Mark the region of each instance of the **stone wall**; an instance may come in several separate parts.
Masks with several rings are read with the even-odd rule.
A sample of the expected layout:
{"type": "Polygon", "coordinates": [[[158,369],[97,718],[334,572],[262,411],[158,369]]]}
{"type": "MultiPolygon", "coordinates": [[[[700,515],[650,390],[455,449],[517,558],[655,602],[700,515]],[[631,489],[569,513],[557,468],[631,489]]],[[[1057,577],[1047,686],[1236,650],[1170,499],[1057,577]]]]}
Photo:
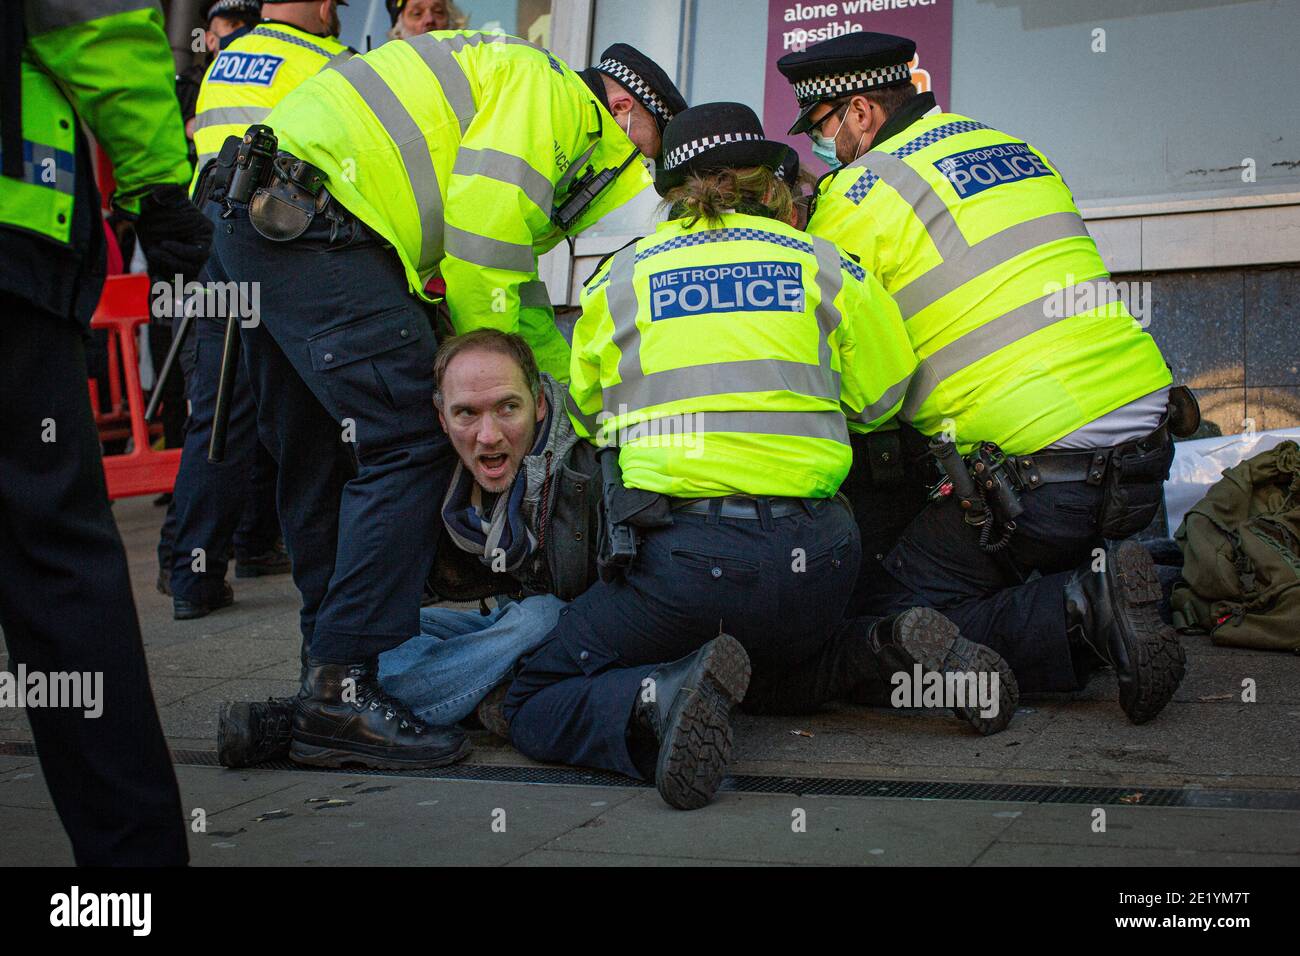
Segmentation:
{"type": "Polygon", "coordinates": [[[1150,333],[1156,339],[1173,371],[1175,382],[1190,385],[1199,397],[1204,422],[1203,434],[1234,434],[1247,430],[1247,420],[1253,419],[1255,431],[1300,426],[1300,263],[1275,266],[1114,275],[1116,282],[1150,282],[1150,333]]]}

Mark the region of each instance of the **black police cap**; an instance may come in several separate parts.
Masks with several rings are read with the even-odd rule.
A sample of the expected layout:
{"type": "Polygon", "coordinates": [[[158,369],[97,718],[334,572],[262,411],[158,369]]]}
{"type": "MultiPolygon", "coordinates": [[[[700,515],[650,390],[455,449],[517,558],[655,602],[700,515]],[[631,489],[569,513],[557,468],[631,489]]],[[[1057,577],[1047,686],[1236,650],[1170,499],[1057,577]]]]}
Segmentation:
{"type": "Polygon", "coordinates": [[[662,161],[656,170],[655,189],[662,196],[685,181],[689,175],[718,169],[764,166],[775,171],[787,165],[790,149],[786,144],[766,139],[761,123],[752,109],[740,103],[721,102],[705,104],[690,108],[676,116],[664,132],[662,161]]]}
{"type": "Polygon", "coordinates": [[[219,15],[248,20],[259,20],[262,0],[211,0],[203,7],[203,21],[209,24],[213,17],[219,15]]]}
{"type": "Polygon", "coordinates": [[[669,121],[688,108],[686,102],[669,76],[652,60],[627,43],[617,43],[605,50],[593,68],[613,78],[639,101],[655,119],[661,136],[669,121]]]}
{"type": "Polygon", "coordinates": [[[787,54],[778,60],[777,67],[792,85],[801,113],[788,133],[794,134],[806,131],[812,125],[808,115],[817,104],[852,94],[901,85],[911,81],[909,64],[915,53],[915,42],[907,38],[881,33],[860,32],[843,35],[810,46],[802,52],[787,54]]]}

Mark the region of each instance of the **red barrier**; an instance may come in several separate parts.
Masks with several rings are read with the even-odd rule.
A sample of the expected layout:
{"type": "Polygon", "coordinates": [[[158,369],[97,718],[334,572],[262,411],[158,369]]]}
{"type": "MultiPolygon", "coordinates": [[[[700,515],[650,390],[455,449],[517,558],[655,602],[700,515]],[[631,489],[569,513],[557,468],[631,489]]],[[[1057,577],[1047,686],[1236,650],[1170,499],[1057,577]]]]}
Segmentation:
{"type": "Polygon", "coordinates": [[[109,499],[113,499],[172,491],[180,463],[181,449],[171,449],[159,452],[152,450],[150,429],[143,419],[146,403],[141,389],[136,329],[149,321],[149,280],[145,274],[129,274],[107,278],[91,327],[108,331],[110,410],[99,410],[97,389],[93,381],[91,387],[92,405],[102,438],[131,437],[133,451],[122,455],[105,455],[103,459],[109,499]]]}

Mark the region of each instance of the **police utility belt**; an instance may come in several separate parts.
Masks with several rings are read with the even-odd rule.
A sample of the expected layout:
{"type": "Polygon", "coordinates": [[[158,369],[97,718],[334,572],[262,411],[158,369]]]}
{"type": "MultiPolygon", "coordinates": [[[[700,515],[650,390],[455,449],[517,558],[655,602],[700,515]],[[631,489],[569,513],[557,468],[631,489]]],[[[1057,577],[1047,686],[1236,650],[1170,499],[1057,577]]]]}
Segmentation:
{"type": "Polygon", "coordinates": [[[231,203],[247,204],[251,226],[263,237],[273,241],[289,241],[300,237],[318,215],[325,215],[331,224],[331,242],[342,225],[358,221],[339,204],[324,186],[325,176],[319,169],[287,152],[278,150],[278,141],[270,127],[259,124],[250,127],[243,137],[228,137],[215,160],[207,165],[201,173],[195,199],[201,209],[208,201],[220,202],[226,206],[224,215],[229,215],[231,203]]]}
{"type": "Polygon", "coordinates": [[[1074,451],[1044,451],[1023,455],[1007,455],[993,442],[981,442],[968,456],[959,455],[956,445],[941,435],[930,440],[930,451],[943,477],[930,491],[933,500],[951,496],[963,511],[965,523],[979,530],[981,549],[992,554],[1006,549],[1016,529],[1016,520],[1024,511],[1020,496],[1052,483],[1080,482],[1103,489],[1099,529],[1104,538],[1125,538],[1147,527],[1158,511],[1163,496],[1161,489],[1173,457],[1173,437],[1185,437],[1196,431],[1200,418],[1194,395],[1184,385],[1171,389],[1169,408],[1157,428],[1142,438],[1115,446],[1074,451]]]}

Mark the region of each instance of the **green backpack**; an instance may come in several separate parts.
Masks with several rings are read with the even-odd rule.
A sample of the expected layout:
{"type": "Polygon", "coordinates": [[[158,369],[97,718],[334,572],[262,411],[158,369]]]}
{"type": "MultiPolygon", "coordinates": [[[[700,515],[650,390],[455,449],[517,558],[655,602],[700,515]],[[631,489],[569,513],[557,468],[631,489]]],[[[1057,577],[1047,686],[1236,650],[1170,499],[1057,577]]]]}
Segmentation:
{"type": "Polygon", "coordinates": [[[1223,476],[1189,512],[1174,535],[1185,558],[1181,581],[1175,586],[1172,597],[1175,625],[1182,630],[1208,632],[1217,645],[1300,652],[1300,445],[1288,440],[1223,472],[1223,476]]]}

